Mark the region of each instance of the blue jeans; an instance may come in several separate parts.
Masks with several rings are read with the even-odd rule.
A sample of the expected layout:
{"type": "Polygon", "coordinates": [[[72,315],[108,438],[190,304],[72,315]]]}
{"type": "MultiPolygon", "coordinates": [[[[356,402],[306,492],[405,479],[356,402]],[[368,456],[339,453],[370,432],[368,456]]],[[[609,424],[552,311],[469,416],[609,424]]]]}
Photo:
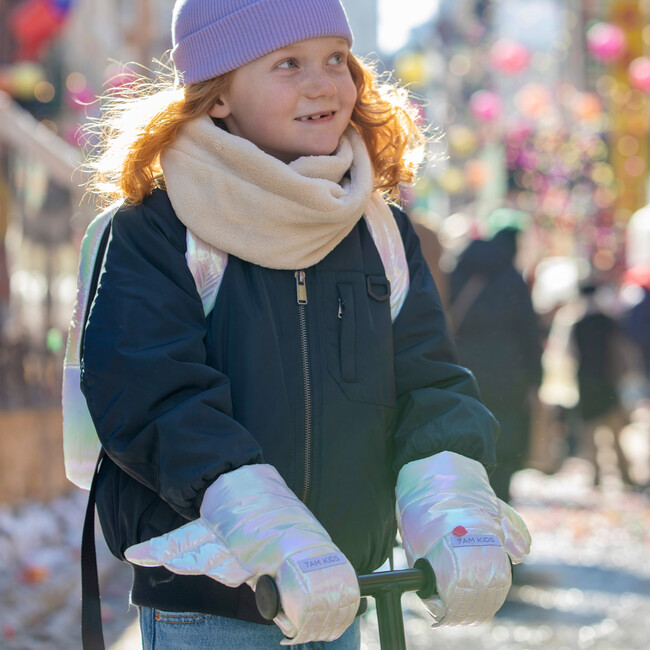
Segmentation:
{"type": "MultiPolygon", "coordinates": [[[[139,616],[143,650],[277,650],[288,648],[279,643],[285,636],[276,625],[269,626],[212,615],[188,612],[170,612],[140,607],[139,616]]],[[[301,650],[360,650],[360,618],[357,617],[354,622],[338,640],[331,642],[314,642],[288,647],[301,650]]]]}

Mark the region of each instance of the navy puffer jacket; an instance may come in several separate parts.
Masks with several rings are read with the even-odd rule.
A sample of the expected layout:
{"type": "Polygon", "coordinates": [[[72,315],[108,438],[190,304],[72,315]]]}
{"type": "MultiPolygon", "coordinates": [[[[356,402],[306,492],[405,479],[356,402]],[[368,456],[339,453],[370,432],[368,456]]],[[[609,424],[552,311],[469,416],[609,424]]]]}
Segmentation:
{"type": "MultiPolygon", "coordinates": [[[[402,211],[394,209],[409,265],[410,290],[397,319],[391,324],[388,283],[378,251],[363,219],[325,259],[305,271],[307,305],[298,305],[295,272],[267,269],[230,256],[214,308],[207,318],[186,261],[186,230],[174,213],[166,193],[158,190],[140,206],[121,208],[115,216],[105,267],[85,331],[81,386],[106,454],[97,485],[98,513],[109,548],[121,560],[127,547],[174,529],[197,517],[205,489],[223,473],[246,464],[265,462],[275,466],[293,491],[306,503],[359,573],[377,569],[390,553],[395,536],[394,493],[396,474],[405,463],[449,449],[489,465],[493,464],[496,422],[479,400],[473,375],[458,365],[437,292],[410,221],[402,211]]],[[[165,610],[203,612],[259,621],[250,588],[229,589],[204,576],[177,576],[162,568],[134,568],[133,603],[165,610]]]]}

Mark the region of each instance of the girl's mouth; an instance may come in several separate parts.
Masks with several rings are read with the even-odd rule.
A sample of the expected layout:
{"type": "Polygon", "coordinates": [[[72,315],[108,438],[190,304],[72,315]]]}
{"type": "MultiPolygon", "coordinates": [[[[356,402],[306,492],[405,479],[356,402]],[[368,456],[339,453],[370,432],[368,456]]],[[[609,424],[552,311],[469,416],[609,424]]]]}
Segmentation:
{"type": "Polygon", "coordinates": [[[333,117],[336,111],[328,111],[330,112],[317,113],[307,116],[297,118],[298,121],[303,122],[309,122],[318,121],[333,117]]]}

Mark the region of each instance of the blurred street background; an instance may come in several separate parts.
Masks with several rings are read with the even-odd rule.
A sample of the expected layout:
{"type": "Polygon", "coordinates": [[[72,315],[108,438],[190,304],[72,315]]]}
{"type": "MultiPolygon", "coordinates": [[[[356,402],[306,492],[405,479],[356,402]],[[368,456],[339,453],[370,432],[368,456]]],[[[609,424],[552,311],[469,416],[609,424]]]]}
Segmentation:
{"type": "MultiPolygon", "coordinates": [[[[404,203],[420,234],[424,253],[441,292],[463,364],[474,370],[485,399],[502,423],[501,468],[493,478],[496,492],[519,508],[535,539],[530,557],[515,572],[510,598],[494,622],[475,628],[432,631],[417,598],[404,597],[409,648],[591,648],[623,650],[647,648],[645,621],[650,610],[650,220],[650,0],[343,0],[356,37],[353,51],[408,85],[423,123],[430,125],[430,157],[416,186],[404,189],[404,203]]],[[[67,482],[63,468],[60,401],[63,356],[75,292],[79,243],[97,209],[84,193],[83,152],[92,149],[94,136],[82,127],[102,113],[98,97],[109,88],[127,87],[133,74],[146,74],[172,45],[169,30],[173,0],[0,0],[0,648],[64,650],[80,647],[79,545],[86,494],[67,482]]],[[[129,569],[108,555],[97,535],[107,640],[112,650],[139,649],[134,611],[128,608],[129,569]]],[[[365,650],[378,649],[372,606],[365,618],[365,650]]]]}

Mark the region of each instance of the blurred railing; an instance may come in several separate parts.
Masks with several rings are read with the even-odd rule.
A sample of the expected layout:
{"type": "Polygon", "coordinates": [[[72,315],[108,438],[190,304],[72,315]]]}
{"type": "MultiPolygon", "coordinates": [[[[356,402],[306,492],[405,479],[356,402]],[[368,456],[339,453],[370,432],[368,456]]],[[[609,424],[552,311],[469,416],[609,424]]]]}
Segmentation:
{"type": "MultiPolygon", "coordinates": [[[[24,206],[11,199],[5,205],[9,223],[20,226],[21,235],[8,252],[3,241],[3,254],[7,253],[14,263],[3,261],[11,280],[9,296],[3,296],[3,312],[0,326],[0,503],[15,503],[25,499],[47,500],[58,496],[69,487],[63,469],[61,411],[59,405],[62,355],[65,342],[65,315],[55,311],[66,311],[59,298],[61,278],[66,276],[68,284],[72,281],[76,262],[70,227],[73,214],[84,210],[79,207],[84,192],[81,151],[67,143],[16,103],[5,93],[0,91],[0,145],[25,163],[27,171],[37,168],[47,187],[43,208],[30,216],[24,206]],[[66,249],[67,260],[61,275],[60,261],[62,246],[66,249]],[[39,264],[30,269],[30,255],[38,256],[39,264]]],[[[34,180],[26,174],[27,191],[36,190],[28,185],[34,180]]],[[[14,195],[18,187],[10,187],[10,196],[14,195]]],[[[13,179],[6,178],[4,183],[11,183],[13,179]]]]}
{"type": "Polygon", "coordinates": [[[83,180],[80,168],[82,158],[80,151],[63,140],[47,127],[34,118],[30,113],[22,108],[5,93],[0,90],[0,142],[5,143],[11,147],[28,154],[45,167],[51,180],[68,189],[75,198],[81,199],[83,192],[81,185],[83,180]]]}

